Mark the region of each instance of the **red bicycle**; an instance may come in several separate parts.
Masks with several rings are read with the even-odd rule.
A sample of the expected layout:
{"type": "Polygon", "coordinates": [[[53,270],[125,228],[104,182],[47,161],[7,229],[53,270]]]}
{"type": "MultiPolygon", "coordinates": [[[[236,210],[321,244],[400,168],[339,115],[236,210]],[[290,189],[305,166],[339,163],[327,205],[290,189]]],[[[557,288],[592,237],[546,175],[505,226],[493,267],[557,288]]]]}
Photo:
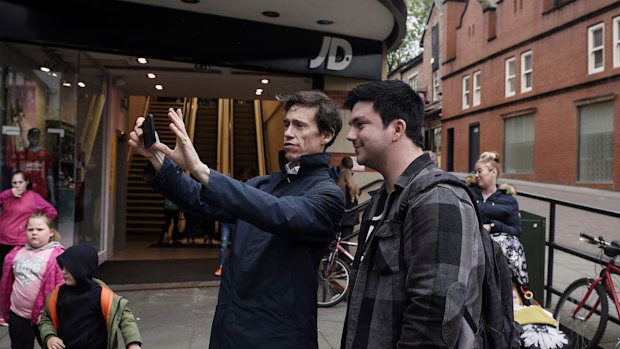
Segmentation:
{"type": "MultiPolygon", "coordinates": [[[[578,279],[568,286],[560,298],[554,312],[554,317],[566,330],[571,339],[573,349],[586,349],[597,348],[606,329],[609,318],[609,302],[607,296],[611,298],[615,305],[617,313],[620,314],[620,305],[619,298],[612,279],[612,274],[620,275],[620,267],[615,264],[615,260],[620,254],[620,240],[608,242],[602,237],[597,238],[581,233],[581,240],[598,246],[605,255],[611,258],[595,279],[589,278],[578,279]]],[[[620,337],[616,346],[620,344],[620,337]]]]}
{"type": "Polygon", "coordinates": [[[356,246],[359,244],[347,240],[358,234],[356,233],[346,237],[341,237],[341,232],[338,232],[337,237],[330,245],[328,254],[320,261],[316,275],[318,284],[317,295],[317,303],[319,307],[330,307],[336,305],[344,299],[349,289],[350,279],[350,270],[349,263],[353,261],[354,257],[351,253],[344,248],[343,245],[356,246]],[[340,257],[348,259],[345,261],[340,257]]]}

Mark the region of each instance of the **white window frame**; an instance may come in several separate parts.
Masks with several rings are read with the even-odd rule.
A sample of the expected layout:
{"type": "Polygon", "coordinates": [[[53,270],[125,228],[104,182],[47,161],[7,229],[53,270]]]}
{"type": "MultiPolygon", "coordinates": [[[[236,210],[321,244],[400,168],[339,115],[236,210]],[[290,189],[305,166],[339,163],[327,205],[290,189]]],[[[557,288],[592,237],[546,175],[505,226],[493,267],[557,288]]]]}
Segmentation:
{"type": "Polygon", "coordinates": [[[620,17],[615,17],[613,20],[613,67],[615,68],[620,67],[620,17]]]}
{"type": "Polygon", "coordinates": [[[533,58],[531,50],[521,54],[521,93],[528,92],[532,90],[533,80],[533,58]],[[530,65],[529,69],[526,69],[525,61],[528,56],[530,59],[530,65]],[[528,74],[530,77],[530,86],[527,85],[527,78],[528,74]]]}
{"type": "Polygon", "coordinates": [[[409,78],[409,86],[413,89],[411,90],[417,91],[418,87],[418,75],[417,73],[415,74],[409,78]]]}
{"type": "Polygon", "coordinates": [[[505,60],[505,96],[508,97],[514,96],[516,93],[516,61],[515,57],[512,57],[505,60]],[[514,73],[510,74],[510,68],[511,64],[513,69],[512,69],[514,73]],[[513,86],[511,87],[511,81],[513,86]]]}
{"type": "Polygon", "coordinates": [[[470,91],[470,77],[471,76],[467,75],[462,77],[462,109],[466,109],[470,107],[469,103],[470,91]]]}
{"type": "Polygon", "coordinates": [[[433,101],[435,102],[440,101],[440,93],[439,89],[440,85],[439,80],[440,82],[439,71],[440,70],[436,70],[432,73],[433,83],[433,101]]]}
{"type": "Polygon", "coordinates": [[[481,71],[477,71],[473,73],[473,95],[472,106],[476,106],[480,105],[481,101],[481,71]]]}
{"type": "Polygon", "coordinates": [[[588,28],[588,74],[593,74],[598,73],[604,71],[605,62],[604,55],[605,57],[604,48],[604,41],[605,43],[604,34],[604,23],[599,23],[599,24],[592,26],[588,28]],[[594,47],[594,33],[600,30],[601,31],[602,39],[602,45],[594,47]],[[595,55],[600,51],[602,59],[601,67],[595,67],[595,55]]]}

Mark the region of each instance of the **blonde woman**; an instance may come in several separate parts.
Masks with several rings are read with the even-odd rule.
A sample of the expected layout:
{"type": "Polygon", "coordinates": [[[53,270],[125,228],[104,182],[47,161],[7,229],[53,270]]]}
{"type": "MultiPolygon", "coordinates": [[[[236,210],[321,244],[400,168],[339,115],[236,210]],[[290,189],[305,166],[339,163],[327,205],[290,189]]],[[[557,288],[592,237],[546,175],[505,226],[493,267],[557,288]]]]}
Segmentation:
{"type": "Polygon", "coordinates": [[[529,282],[529,277],[527,271],[527,265],[523,248],[518,238],[521,234],[522,229],[518,203],[515,198],[516,192],[515,188],[508,184],[498,185],[497,180],[501,174],[500,155],[496,152],[489,151],[481,154],[479,159],[476,163],[474,176],[475,182],[469,185],[480,211],[484,227],[491,235],[493,239],[499,243],[513,273],[513,279],[518,283],[526,286],[529,282]]]}
{"type": "MultiPolygon", "coordinates": [[[[348,210],[353,208],[358,205],[359,188],[353,178],[353,173],[351,169],[353,168],[353,160],[349,157],[342,158],[340,173],[337,184],[345,194],[345,209],[348,210]]],[[[355,225],[359,224],[359,212],[355,210],[351,212],[345,212],[341,221],[342,237],[347,237],[351,235],[355,225]]],[[[346,249],[349,246],[344,245],[346,249]]]]}

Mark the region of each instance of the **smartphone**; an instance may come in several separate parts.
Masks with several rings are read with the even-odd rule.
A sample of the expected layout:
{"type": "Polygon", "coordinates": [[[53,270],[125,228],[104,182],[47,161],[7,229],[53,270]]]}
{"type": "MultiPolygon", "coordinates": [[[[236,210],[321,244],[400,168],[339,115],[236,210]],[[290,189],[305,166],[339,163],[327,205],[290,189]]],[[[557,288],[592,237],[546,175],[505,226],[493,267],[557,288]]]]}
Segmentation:
{"type": "Polygon", "coordinates": [[[156,135],[155,130],[154,119],[152,114],[148,114],[148,115],[142,125],[144,146],[148,149],[154,145],[156,141],[156,135]]]}

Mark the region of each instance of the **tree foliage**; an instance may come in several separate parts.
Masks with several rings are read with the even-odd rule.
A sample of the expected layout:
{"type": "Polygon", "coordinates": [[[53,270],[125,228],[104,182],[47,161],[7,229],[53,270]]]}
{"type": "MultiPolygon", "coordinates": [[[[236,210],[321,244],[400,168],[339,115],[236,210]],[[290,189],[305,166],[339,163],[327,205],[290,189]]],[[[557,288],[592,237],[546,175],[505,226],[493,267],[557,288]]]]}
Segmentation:
{"type": "Polygon", "coordinates": [[[399,65],[413,58],[423,51],[420,45],[421,36],[424,31],[425,22],[427,18],[433,0],[407,0],[407,32],[400,47],[395,51],[388,54],[387,57],[388,71],[390,72],[399,65]]]}

